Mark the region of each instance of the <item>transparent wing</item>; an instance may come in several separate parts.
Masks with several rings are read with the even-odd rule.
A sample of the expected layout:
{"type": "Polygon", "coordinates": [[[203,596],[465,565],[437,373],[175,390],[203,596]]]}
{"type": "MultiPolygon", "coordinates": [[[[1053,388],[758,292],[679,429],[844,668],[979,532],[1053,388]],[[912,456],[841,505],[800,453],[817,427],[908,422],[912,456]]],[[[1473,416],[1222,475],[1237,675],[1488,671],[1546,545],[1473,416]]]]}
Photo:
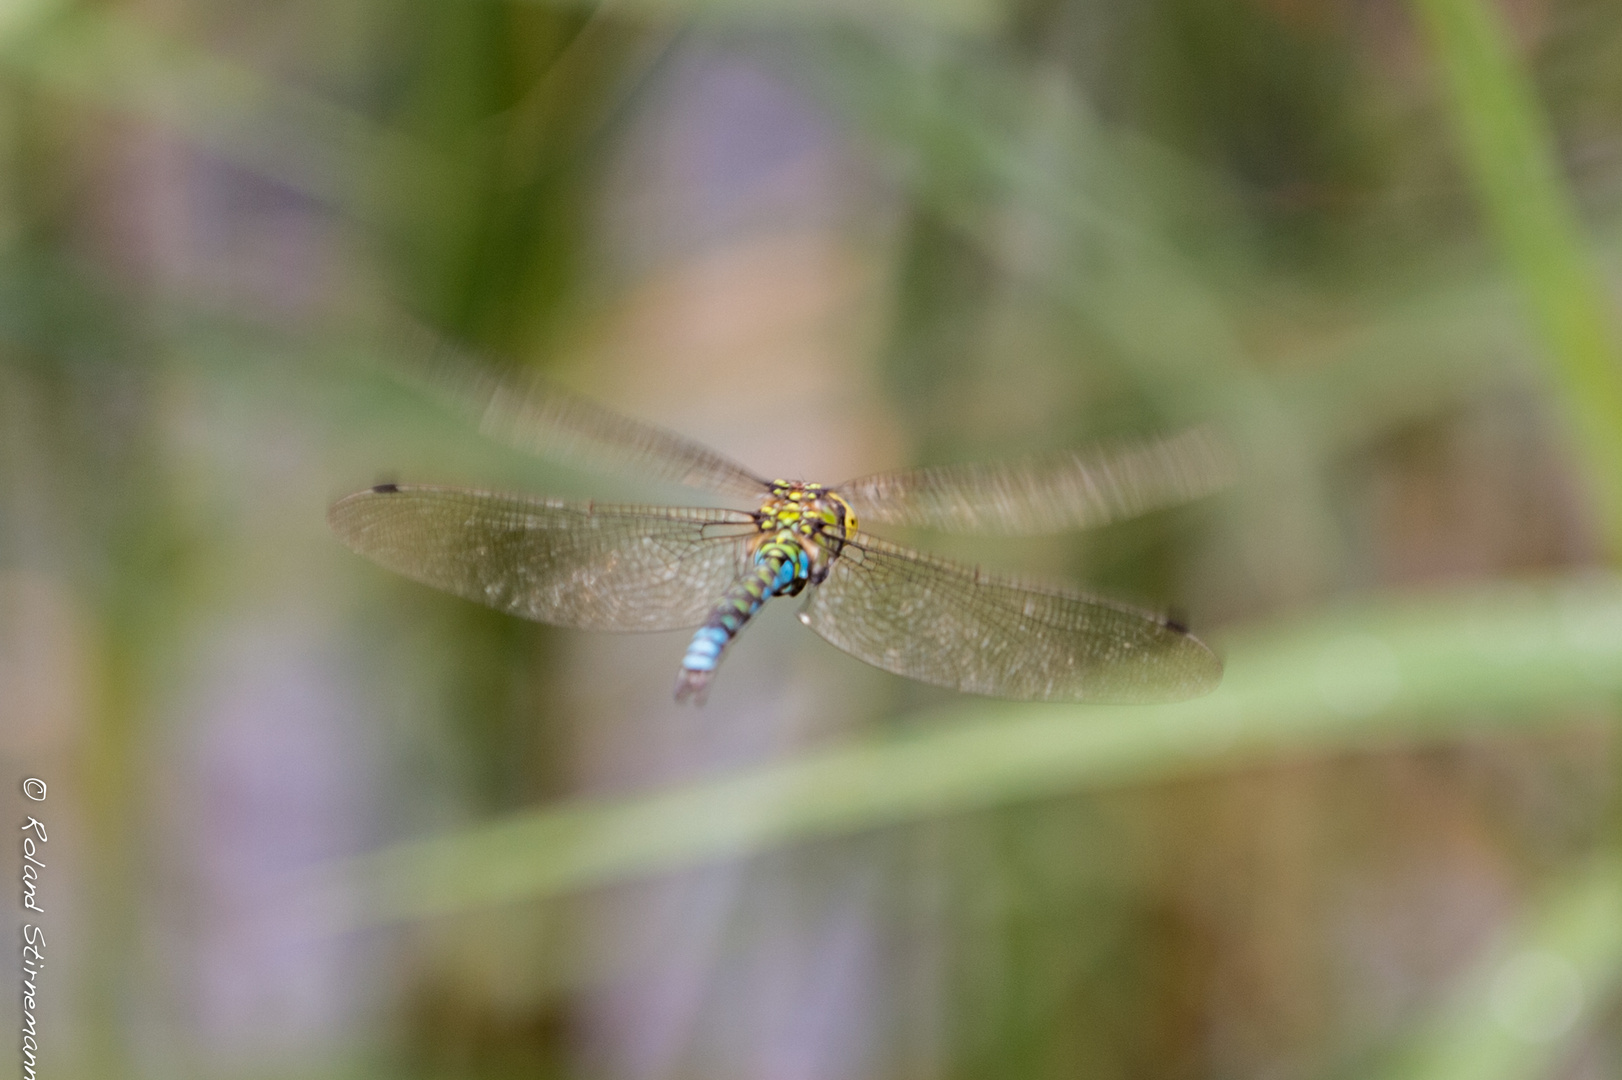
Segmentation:
{"type": "Polygon", "coordinates": [[[1214,689],[1221,677],[1221,663],[1205,645],[1168,620],[1122,605],[1057,589],[1032,587],[858,534],[843,547],[824,583],[814,589],[800,619],[832,644],[873,665],[899,675],[969,693],[1018,700],[1113,702],[1144,702],[1191,697],[1214,689]]]}
{"type": "Polygon", "coordinates": [[[748,567],[747,538],[757,530],[750,515],[728,510],[623,506],[583,506],[542,499],[461,489],[386,485],[343,498],[329,510],[329,525],[347,545],[381,565],[414,580],[515,615],[552,624],[611,631],[653,631],[700,626],[725,589],[748,567]]]}
{"type": "Polygon", "coordinates": [[[422,339],[412,351],[429,353],[426,381],[479,419],[482,432],[518,448],[594,471],[614,471],[641,479],[660,480],[757,501],[768,487],[766,481],[696,441],[643,422],[627,418],[538,376],[513,376],[499,371],[487,362],[420,327],[415,332],[422,339]]]}
{"type": "Polygon", "coordinates": [[[1163,439],[1122,445],[1088,454],[1075,452],[1014,462],[920,468],[879,474],[847,482],[837,487],[863,521],[1012,536],[1041,534],[1102,525],[1212,493],[1231,482],[1235,472],[1228,449],[1210,428],[1200,427],[1163,439]]]}

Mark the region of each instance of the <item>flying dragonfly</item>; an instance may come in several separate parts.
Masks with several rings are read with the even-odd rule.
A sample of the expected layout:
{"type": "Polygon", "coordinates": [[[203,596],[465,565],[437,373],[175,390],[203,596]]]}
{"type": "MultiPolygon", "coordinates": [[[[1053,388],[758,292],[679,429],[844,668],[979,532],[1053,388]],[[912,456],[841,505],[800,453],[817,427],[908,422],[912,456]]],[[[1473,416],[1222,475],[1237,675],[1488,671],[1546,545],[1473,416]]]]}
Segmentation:
{"type": "Polygon", "coordinates": [[[520,617],[560,626],[620,632],[695,629],[676,678],[675,697],[701,702],[729,644],[771,598],[806,596],[798,620],[843,651],[888,672],[967,693],[1007,699],[1061,702],[1144,702],[1182,699],[1211,691],[1221,679],[1221,662],[1179,620],[1062,587],[1029,583],[909,549],[864,531],[861,522],[1026,536],[1100,524],[1207,494],[1226,483],[1229,471],[1220,443],[1205,428],[1086,455],[1072,453],[1011,463],[907,469],[831,485],[760,477],[693,440],[617,414],[560,388],[482,379],[466,397],[477,400],[486,432],[553,458],[682,484],[737,498],[753,509],[580,504],[518,494],[389,483],[351,494],[331,506],[329,523],[343,543],[381,565],[416,581],[520,617]]]}

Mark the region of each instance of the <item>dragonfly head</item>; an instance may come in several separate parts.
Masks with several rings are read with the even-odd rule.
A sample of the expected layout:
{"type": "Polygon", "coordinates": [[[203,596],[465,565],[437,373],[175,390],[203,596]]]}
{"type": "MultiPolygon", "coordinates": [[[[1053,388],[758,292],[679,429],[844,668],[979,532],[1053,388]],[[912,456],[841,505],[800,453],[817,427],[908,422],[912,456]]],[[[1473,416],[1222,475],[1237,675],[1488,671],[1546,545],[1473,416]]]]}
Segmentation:
{"type": "Polygon", "coordinates": [[[820,484],[795,481],[775,480],[771,485],[769,494],[758,514],[763,532],[791,531],[806,539],[830,531],[840,540],[853,534],[857,527],[856,515],[848,502],[841,496],[820,484]]]}

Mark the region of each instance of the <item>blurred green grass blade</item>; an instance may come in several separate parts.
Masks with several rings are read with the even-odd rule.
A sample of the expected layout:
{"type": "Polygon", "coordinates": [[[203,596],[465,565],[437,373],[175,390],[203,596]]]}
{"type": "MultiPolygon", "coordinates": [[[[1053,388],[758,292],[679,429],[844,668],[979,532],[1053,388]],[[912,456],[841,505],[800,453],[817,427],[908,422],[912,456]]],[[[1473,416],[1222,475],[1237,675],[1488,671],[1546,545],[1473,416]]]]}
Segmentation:
{"type": "Polygon", "coordinates": [[[1140,707],[1037,707],[984,702],[914,718],[908,735],[862,742],[729,777],[620,802],[583,802],[543,810],[451,836],[401,845],[341,866],[338,877],[360,888],[359,922],[418,917],[524,898],[546,896],[765,849],[809,837],[834,835],[1085,789],[1169,779],[1205,769],[1278,756],[1528,729],[1566,722],[1562,709],[1609,704],[1622,685],[1622,580],[1606,577],[1486,589],[1420,601],[1395,601],[1276,629],[1233,643],[1225,685],[1207,698],[1175,705],[1140,707]]]}
{"type": "Polygon", "coordinates": [[[847,0],[617,0],[612,4],[594,0],[527,0],[535,5],[564,10],[593,8],[598,12],[612,11],[615,17],[666,20],[704,19],[723,25],[740,22],[771,24],[779,28],[786,24],[851,20],[869,23],[895,22],[915,31],[988,32],[1006,20],[1005,7],[990,0],[847,0]]]}
{"type": "Polygon", "coordinates": [[[445,169],[413,141],[372,123],[366,117],[151,29],[139,19],[97,10],[34,20],[0,42],[0,66],[47,88],[153,124],[239,166],[326,202],[364,209],[360,187],[375,171],[429,183],[445,169]]]}
{"type": "Polygon", "coordinates": [[[915,33],[929,31],[977,35],[989,33],[1006,20],[1006,8],[989,0],[883,0],[879,4],[868,0],[618,0],[617,9],[641,17],[680,19],[699,17],[723,27],[735,23],[762,23],[780,30],[786,25],[850,21],[903,27],[915,33]]]}
{"type": "MultiPolygon", "coordinates": [[[[1383,304],[1377,315],[1361,322],[1356,330],[1293,349],[1274,365],[1273,381],[1289,412],[1300,418],[1299,429],[1311,435],[1319,458],[1329,460],[1387,436],[1402,427],[1430,421],[1474,399],[1514,387],[1531,394],[1544,371],[1535,355],[1536,343],[1518,302],[1514,282],[1497,269],[1476,262],[1468,269],[1404,287],[1400,302],[1383,304]]],[[[1621,242],[1614,223],[1597,241],[1602,257],[1614,261],[1621,242]]]]}
{"type": "Polygon", "coordinates": [[[1514,57],[1509,30],[1491,0],[1414,0],[1445,79],[1460,131],[1469,171],[1488,221],[1521,288],[1575,426],[1590,483],[1600,498],[1611,555],[1622,556],[1622,376],[1605,287],[1582,240],[1582,225],[1561,173],[1553,140],[1531,86],[1514,57]]]}
{"type": "Polygon", "coordinates": [[[15,42],[26,40],[39,32],[40,28],[61,17],[71,7],[67,0],[16,0],[0,9],[0,53],[13,47],[15,42]]]}
{"type": "Polygon", "coordinates": [[[1528,1080],[1555,1075],[1555,1067],[1572,1048],[1574,1038],[1602,1013],[1622,983],[1622,861],[1604,857],[1559,884],[1527,918],[1484,956],[1462,981],[1458,993],[1393,1066],[1379,1074],[1383,1080],[1528,1080]]]}
{"type": "Polygon", "coordinates": [[[829,34],[807,78],[819,93],[887,149],[913,196],[970,238],[1014,277],[1029,280],[1060,304],[1106,332],[1132,361],[1131,372],[1182,417],[1209,417],[1214,394],[1222,402],[1268,397],[1265,385],[1248,370],[1245,350],[1220,303],[1197,270],[1162,234],[1155,207],[1143,195],[1145,176],[1119,153],[1116,142],[1062,79],[1042,78],[982,50],[921,49],[858,34],[829,34]],[[1045,242],[1041,257],[1009,249],[1009,221],[1039,222],[1045,242]]]}
{"type": "Polygon", "coordinates": [[[1269,380],[1258,373],[1211,277],[1175,240],[1164,210],[1147,193],[1160,166],[1147,165],[1141,145],[1109,129],[1068,81],[1051,71],[1034,74],[1023,65],[985,50],[923,49],[854,34],[828,34],[806,81],[885,148],[914,198],[967,239],[1011,278],[1113,345],[1124,373],[1173,425],[1215,420],[1234,442],[1248,479],[1228,499],[1230,528],[1275,571],[1255,584],[1280,605],[1321,591],[1338,540],[1317,463],[1304,452],[1316,445],[1269,380]],[[1042,239],[1030,247],[1008,243],[1012,226],[1042,239]]]}

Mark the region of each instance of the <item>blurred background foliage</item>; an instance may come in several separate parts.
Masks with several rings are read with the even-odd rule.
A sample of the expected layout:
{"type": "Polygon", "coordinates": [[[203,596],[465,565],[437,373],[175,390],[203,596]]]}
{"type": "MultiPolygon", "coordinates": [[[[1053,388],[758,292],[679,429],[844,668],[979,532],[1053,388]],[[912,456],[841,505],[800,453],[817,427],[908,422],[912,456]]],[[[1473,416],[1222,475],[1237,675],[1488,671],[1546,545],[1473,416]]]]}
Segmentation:
{"type": "Polygon", "coordinates": [[[16,0],[0,9],[0,717],[13,820],[49,823],[39,1074],[66,1077],[1142,1078],[1601,1078],[1622,1074],[1622,580],[1622,400],[1616,286],[1622,243],[1622,6],[1605,0],[1145,0],[1141,2],[558,0],[86,3],[16,0]],[[1239,448],[1243,476],[1225,495],[1083,536],[994,543],[916,534],[929,549],[1178,610],[1229,658],[1226,685],[1209,699],[1151,708],[1022,707],[946,696],[861,667],[768,608],[698,711],[668,701],[683,635],[611,639],[524,624],[393,578],[344,551],[323,526],[331,499],[384,478],[679,503],[692,495],[576,473],[495,445],[415,379],[414,323],[711,444],[764,473],[832,480],[904,464],[999,457],[1211,421],[1239,448]],[[22,776],[50,782],[45,804],[21,798],[22,776]]]}

